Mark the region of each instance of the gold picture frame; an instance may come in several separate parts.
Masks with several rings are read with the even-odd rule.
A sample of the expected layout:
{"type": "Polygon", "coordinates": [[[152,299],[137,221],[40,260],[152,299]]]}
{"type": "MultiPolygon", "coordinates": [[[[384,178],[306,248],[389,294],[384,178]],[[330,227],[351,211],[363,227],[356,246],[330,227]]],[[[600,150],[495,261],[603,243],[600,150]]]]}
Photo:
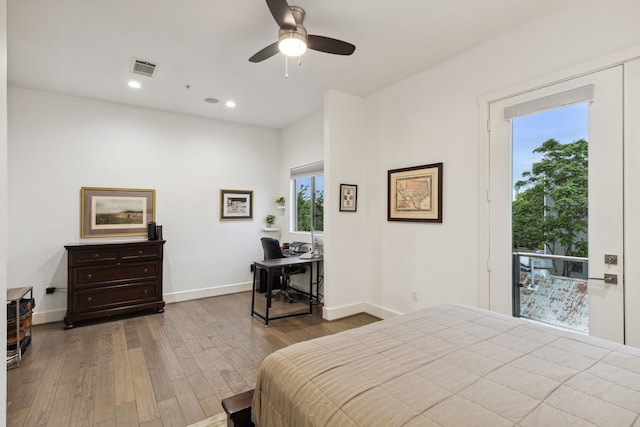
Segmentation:
{"type": "Polygon", "coordinates": [[[220,220],[248,220],[253,219],[253,190],[236,190],[220,189],[220,220]]]}
{"type": "Polygon", "coordinates": [[[155,221],[155,190],[149,189],[107,188],[81,187],[81,238],[90,238],[147,235],[149,222],[155,221]]]}
{"type": "Polygon", "coordinates": [[[390,170],[388,172],[388,221],[417,221],[442,223],[442,180],[443,163],[435,163],[426,165],[390,170]]]}

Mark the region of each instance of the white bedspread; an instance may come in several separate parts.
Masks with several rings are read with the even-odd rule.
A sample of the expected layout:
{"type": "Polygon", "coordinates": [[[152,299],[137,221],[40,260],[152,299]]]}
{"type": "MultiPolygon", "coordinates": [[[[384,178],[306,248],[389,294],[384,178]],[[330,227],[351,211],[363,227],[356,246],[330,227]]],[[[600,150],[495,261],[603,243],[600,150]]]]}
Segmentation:
{"type": "Polygon", "coordinates": [[[271,354],[263,362],[256,385],[252,409],[253,420],[257,427],[304,426],[492,426],[640,426],[640,350],[467,306],[443,305],[422,310],[333,335],[295,344],[271,354]]]}

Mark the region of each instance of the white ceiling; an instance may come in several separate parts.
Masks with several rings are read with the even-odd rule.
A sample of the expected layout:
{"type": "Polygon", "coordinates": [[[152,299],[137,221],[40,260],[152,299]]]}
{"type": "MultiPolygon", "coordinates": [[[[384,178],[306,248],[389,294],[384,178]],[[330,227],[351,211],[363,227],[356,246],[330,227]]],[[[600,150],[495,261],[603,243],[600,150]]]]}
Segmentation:
{"type": "Polygon", "coordinates": [[[341,39],[357,45],[353,56],[338,56],[309,50],[303,57],[301,66],[289,59],[289,78],[285,79],[285,58],[279,54],[261,63],[249,63],[248,57],[277,39],[277,27],[264,0],[8,0],[8,84],[149,108],[280,129],[322,108],[324,90],[331,88],[360,96],[368,95],[561,6],[570,0],[458,0],[438,1],[416,0],[290,0],[307,11],[305,25],[309,33],[341,39]],[[130,70],[133,57],[159,64],[153,78],[133,75],[130,70]],[[136,77],[144,86],[136,91],[125,84],[136,77]],[[222,104],[231,98],[238,107],[230,111],[222,104]],[[204,103],[206,96],[220,99],[220,104],[204,103]]]}

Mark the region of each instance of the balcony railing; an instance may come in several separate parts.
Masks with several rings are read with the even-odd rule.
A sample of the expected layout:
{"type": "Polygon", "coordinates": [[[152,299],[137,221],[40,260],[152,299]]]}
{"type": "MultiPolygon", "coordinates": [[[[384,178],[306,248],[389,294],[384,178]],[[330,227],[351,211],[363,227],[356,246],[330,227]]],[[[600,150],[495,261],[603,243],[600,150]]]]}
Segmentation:
{"type": "Polygon", "coordinates": [[[527,252],[513,252],[513,316],[526,318],[581,332],[588,333],[589,306],[588,287],[588,258],[531,253],[527,252]]]}

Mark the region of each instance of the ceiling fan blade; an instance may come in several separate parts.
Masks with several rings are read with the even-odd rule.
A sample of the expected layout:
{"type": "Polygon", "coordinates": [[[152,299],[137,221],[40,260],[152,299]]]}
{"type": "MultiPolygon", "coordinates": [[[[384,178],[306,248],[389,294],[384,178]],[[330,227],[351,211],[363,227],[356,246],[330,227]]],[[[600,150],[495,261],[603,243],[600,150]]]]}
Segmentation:
{"type": "Polygon", "coordinates": [[[266,0],[269,9],[275,20],[278,24],[280,28],[285,29],[296,29],[296,21],[286,0],[266,0]]]}
{"type": "Polygon", "coordinates": [[[274,42],[261,50],[252,56],[249,60],[250,62],[257,63],[265,60],[273,56],[279,52],[278,42],[274,42]]]}
{"type": "Polygon", "coordinates": [[[332,54],[345,55],[351,55],[355,50],[355,45],[339,40],[327,37],[315,35],[308,35],[307,46],[310,49],[332,54]]]}

